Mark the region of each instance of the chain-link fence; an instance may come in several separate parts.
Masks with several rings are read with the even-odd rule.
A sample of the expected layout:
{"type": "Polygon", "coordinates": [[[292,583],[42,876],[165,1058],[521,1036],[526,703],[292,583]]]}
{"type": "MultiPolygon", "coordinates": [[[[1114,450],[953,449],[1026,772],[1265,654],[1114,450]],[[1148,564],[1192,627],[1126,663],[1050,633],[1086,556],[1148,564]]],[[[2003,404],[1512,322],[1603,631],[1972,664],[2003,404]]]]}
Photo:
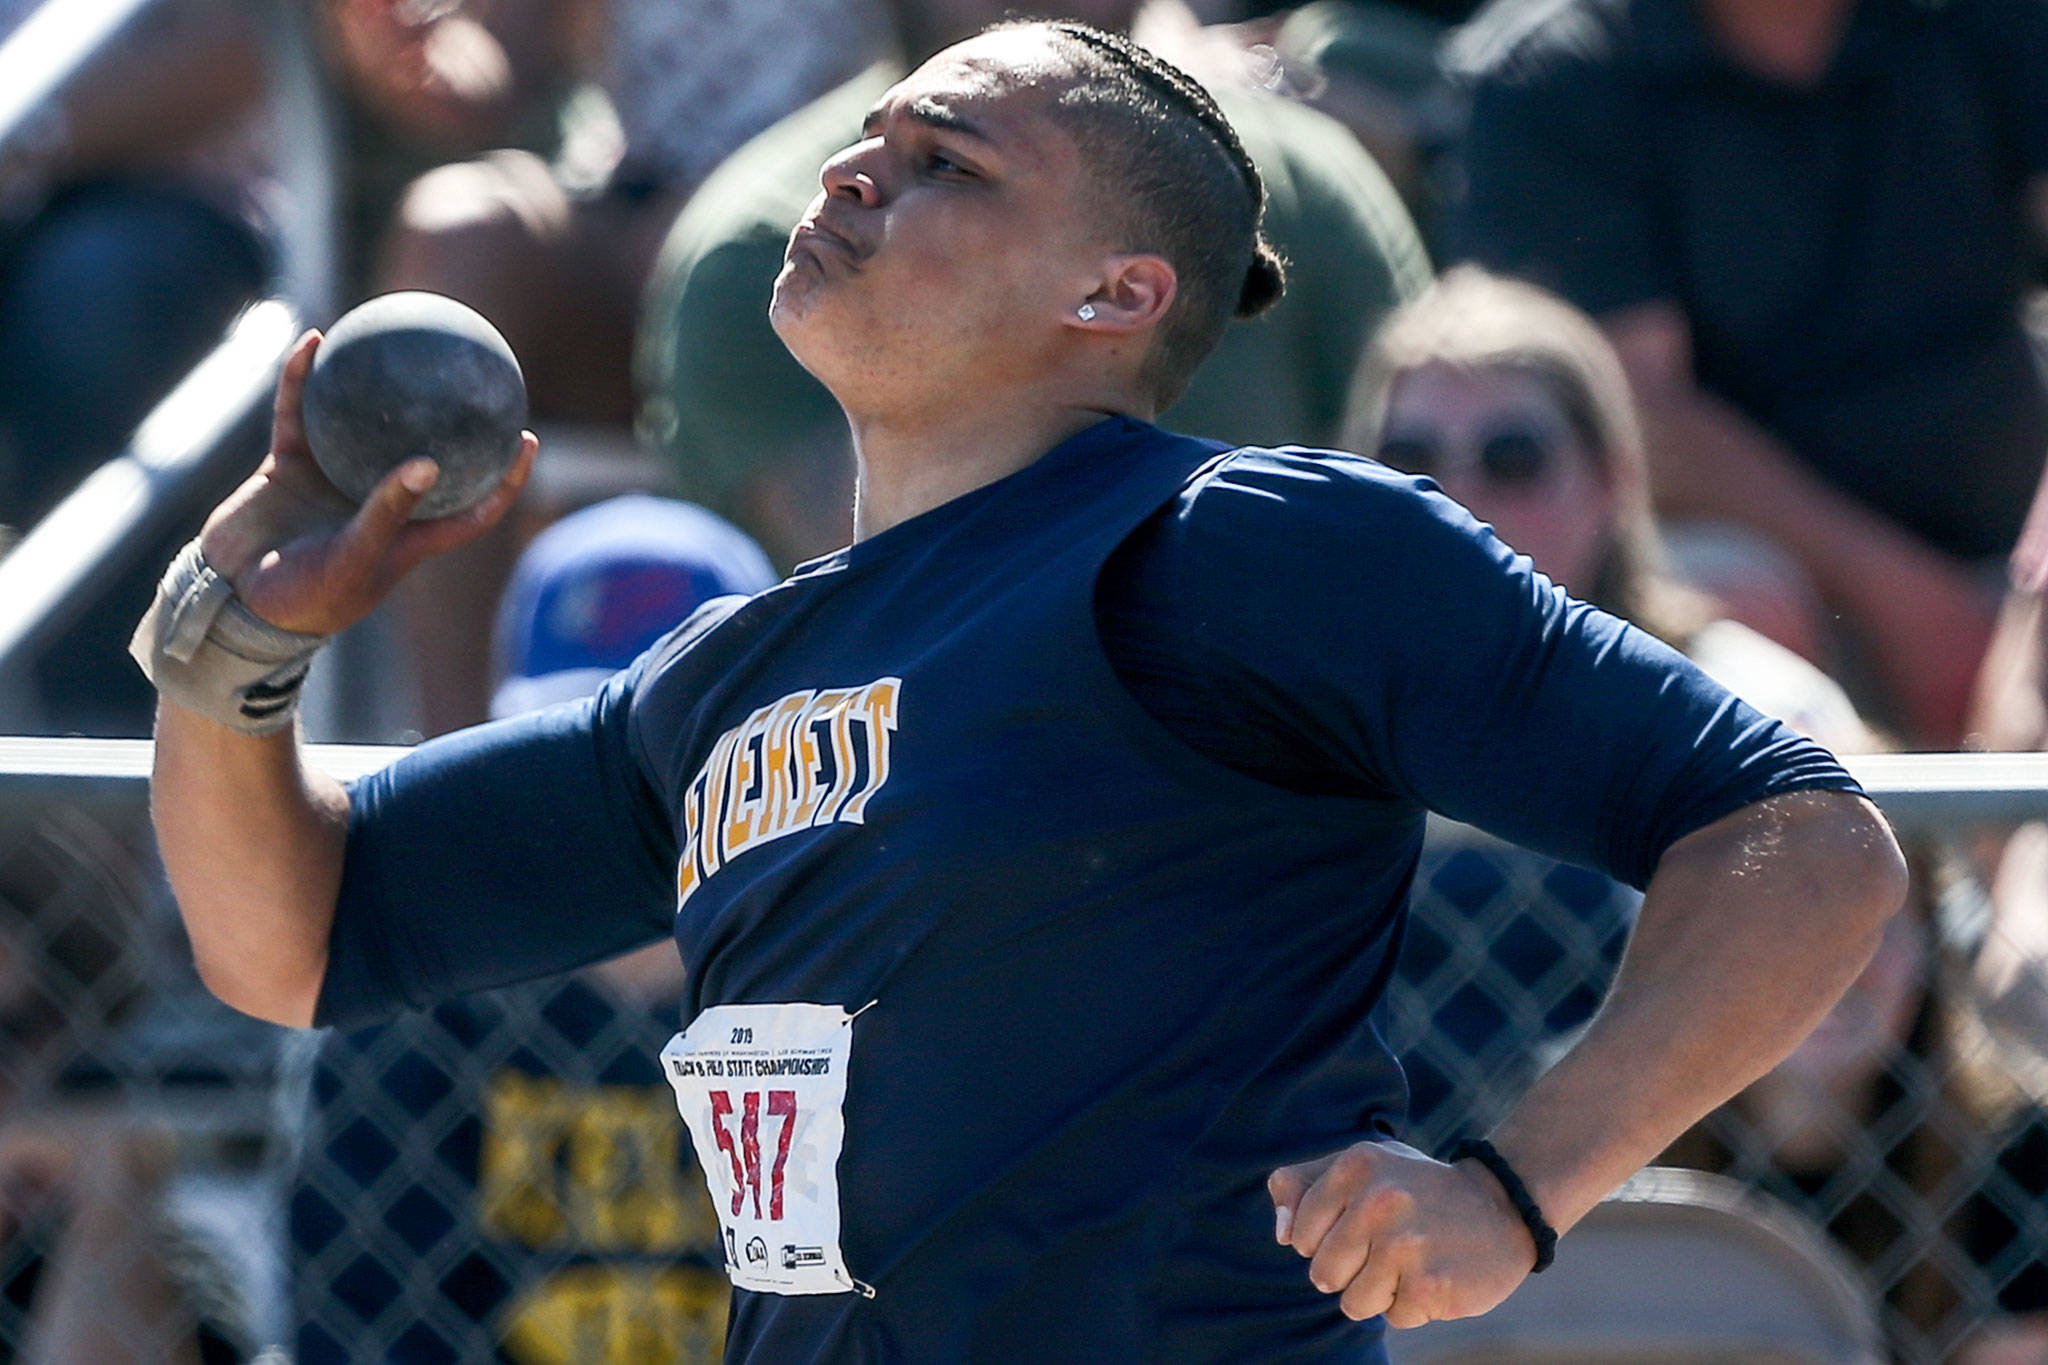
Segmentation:
{"type": "MultiPolygon", "coordinates": [[[[350,1035],[297,1033],[251,1024],[212,1002],[193,979],[148,837],[140,746],[47,746],[40,772],[0,772],[0,1359],[370,1361],[691,1362],[717,1359],[727,1301],[716,1225],[654,1057],[675,1024],[673,954],[658,949],[577,977],[465,1000],[350,1035]]],[[[1803,1284],[1834,1319],[1865,1317],[1897,1360],[2048,1361],[2048,1126],[2041,1105],[2048,1096],[2048,829],[1967,831],[1959,820],[1945,837],[1915,836],[1918,895],[1844,1005],[1792,1061],[1677,1143],[1665,1162],[1720,1174],[1645,1181],[1569,1240],[1559,1270],[1515,1298],[1514,1331],[1531,1353],[1395,1341],[1398,1360],[1871,1359],[1756,1336],[1803,1284]],[[1638,1336],[1608,1355],[1542,1338],[1588,1305],[1589,1283],[1610,1297],[1596,1315],[1617,1332],[1635,1317],[1674,1341],[1638,1336]],[[1744,1347],[1719,1340],[1730,1320],[1701,1286],[1744,1284],[1744,1347]]],[[[1618,959],[1638,898],[1600,878],[1448,826],[1433,830],[1417,883],[1413,923],[1382,1023],[1412,1072],[1416,1145],[1486,1128],[1591,1014],[1618,959]]]]}
{"type": "MultiPolygon", "coordinates": [[[[1916,882],[1910,907],[1892,923],[1874,961],[1822,1027],[1787,1062],[1672,1146],[1662,1163],[1721,1173],[1777,1200],[1827,1234],[1864,1279],[1894,1356],[1902,1361],[2048,1362],[2048,1092],[2041,1085],[2047,1038],[2048,827],[2031,825],[2008,840],[1981,831],[1909,838],[1916,882]]],[[[1434,828],[1418,874],[1408,944],[1385,1005],[1387,1034],[1411,1075],[1411,1142],[1438,1151],[1457,1134],[1486,1130],[1590,1017],[1618,962],[1639,898],[1605,879],[1449,825],[1434,828]]]]}

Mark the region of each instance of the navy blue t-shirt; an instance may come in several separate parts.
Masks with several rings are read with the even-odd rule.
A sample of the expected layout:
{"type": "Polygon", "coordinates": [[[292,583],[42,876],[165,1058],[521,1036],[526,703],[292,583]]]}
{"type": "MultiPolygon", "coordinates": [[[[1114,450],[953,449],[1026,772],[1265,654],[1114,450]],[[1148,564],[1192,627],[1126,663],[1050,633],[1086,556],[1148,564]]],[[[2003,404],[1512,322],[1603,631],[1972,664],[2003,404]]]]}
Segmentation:
{"type": "Polygon", "coordinates": [[[837,1184],[845,1265],[874,1295],[735,1293],[729,1358],[739,1361],[1146,1359],[1356,1362],[1380,1360],[1379,1324],[1350,1324],[1272,1235],[1266,1173],[1398,1123],[1401,1075],[1368,1020],[1389,971],[1428,808],[1641,886],[1672,841],[1748,803],[1789,790],[1855,786],[1826,752],[1740,702],[1659,642],[1563,594],[1433,487],[1350,455],[1221,447],[1111,418],[1068,440],[1026,469],[809,566],[758,597],[709,605],[590,701],[439,740],[359,784],[320,1018],[335,1023],[568,968],[673,932],[689,970],[682,1017],[717,1006],[805,1002],[855,1009],[837,1184]]]}

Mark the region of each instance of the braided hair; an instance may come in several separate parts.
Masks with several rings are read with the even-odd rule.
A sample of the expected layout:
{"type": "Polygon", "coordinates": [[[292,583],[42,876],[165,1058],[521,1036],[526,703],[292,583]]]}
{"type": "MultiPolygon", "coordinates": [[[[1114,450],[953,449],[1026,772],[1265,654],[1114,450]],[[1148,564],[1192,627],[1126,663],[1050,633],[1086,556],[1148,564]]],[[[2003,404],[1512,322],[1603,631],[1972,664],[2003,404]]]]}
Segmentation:
{"type": "Polygon", "coordinates": [[[1098,184],[1097,209],[1128,250],[1155,252],[1173,264],[1179,281],[1178,296],[1164,320],[1144,374],[1162,408],[1171,404],[1233,317],[1254,317],[1278,301],[1285,289],[1284,263],[1259,230],[1266,198],[1263,180],[1231,124],[1207,90],[1190,75],[1124,36],[1070,21],[1012,22],[994,27],[1031,27],[1048,31],[1066,51],[1074,80],[1053,102],[1051,113],[1073,135],[1098,184]]]}

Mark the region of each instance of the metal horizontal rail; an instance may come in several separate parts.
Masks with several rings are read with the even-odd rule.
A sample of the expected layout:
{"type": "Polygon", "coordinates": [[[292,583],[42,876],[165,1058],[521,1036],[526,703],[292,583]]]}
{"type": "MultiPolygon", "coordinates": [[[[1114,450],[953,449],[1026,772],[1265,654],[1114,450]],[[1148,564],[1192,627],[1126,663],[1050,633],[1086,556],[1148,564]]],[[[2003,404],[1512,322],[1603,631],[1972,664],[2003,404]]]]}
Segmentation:
{"type": "MultiPolygon", "coordinates": [[[[1913,827],[2008,823],[2048,818],[2048,753],[1960,753],[1862,756],[1844,760],[1851,771],[1897,824],[1913,827]]],[[[18,778],[130,781],[146,779],[150,771],[152,744],[148,740],[0,737],[0,782],[18,778]]],[[[345,781],[377,770],[408,751],[400,746],[307,745],[310,760],[319,768],[345,781]]]]}
{"type": "MultiPolygon", "coordinates": [[[[18,778],[91,781],[143,781],[150,776],[153,746],[150,740],[23,737],[0,737],[0,781],[18,778]]],[[[308,759],[317,768],[341,780],[349,780],[377,771],[408,751],[397,746],[307,744],[308,759]]]]}
{"type": "Polygon", "coordinates": [[[1996,825],[2048,818],[2048,753],[1929,753],[1872,755],[1845,758],[1843,762],[1896,826],[1917,829],[1951,828],[1960,825],[1996,825]]]}
{"type": "Polygon", "coordinates": [[[93,584],[102,583],[143,540],[164,533],[171,518],[200,510],[186,505],[220,477],[222,460],[249,461],[248,451],[229,439],[265,409],[296,332],[296,316],[282,301],[267,301],[248,308],[217,347],[146,417],[123,454],[105,463],[42,519],[0,564],[0,674],[5,674],[91,603],[93,584]]]}
{"type": "Polygon", "coordinates": [[[111,41],[157,0],[46,0],[0,44],[0,155],[12,150],[16,142],[46,136],[43,116],[50,101],[84,70],[111,41]]]}

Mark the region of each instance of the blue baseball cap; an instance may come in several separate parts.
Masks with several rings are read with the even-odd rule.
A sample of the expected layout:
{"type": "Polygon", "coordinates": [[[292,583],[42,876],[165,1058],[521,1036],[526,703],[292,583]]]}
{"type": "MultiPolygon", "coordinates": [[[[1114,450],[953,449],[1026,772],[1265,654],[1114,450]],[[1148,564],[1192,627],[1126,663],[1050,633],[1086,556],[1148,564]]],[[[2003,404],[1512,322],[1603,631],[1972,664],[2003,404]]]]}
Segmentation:
{"type": "Polygon", "coordinates": [[[492,700],[492,716],[504,717],[588,695],[707,601],[720,596],[757,593],[778,579],[757,543],[732,524],[694,504],[638,494],[616,498],[574,513],[546,529],[529,544],[515,568],[499,611],[495,643],[501,682],[492,700]]]}

